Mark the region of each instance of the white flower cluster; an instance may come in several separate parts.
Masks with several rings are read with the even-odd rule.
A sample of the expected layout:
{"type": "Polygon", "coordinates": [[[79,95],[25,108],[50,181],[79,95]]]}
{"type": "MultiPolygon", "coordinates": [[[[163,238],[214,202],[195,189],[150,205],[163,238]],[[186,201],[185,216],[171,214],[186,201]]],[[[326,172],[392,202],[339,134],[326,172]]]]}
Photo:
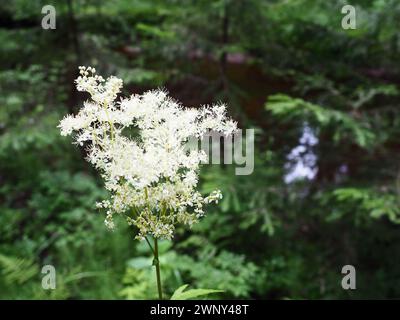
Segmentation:
{"type": "Polygon", "coordinates": [[[110,199],[97,204],[98,208],[104,208],[107,213],[105,223],[110,228],[114,227],[113,214],[117,213],[125,216],[128,223],[138,228],[137,239],[142,239],[149,234],[157,238],[172,239],[175,223],[182,223],[190,226],[204,215],[204,205],[212,202],[216,202],[223,197],[217,189],[205,198],[197,190],[199,162],[206,161],[207,155],[201,150],[188,150],[184,147],[190,137],[200,138],[209,131],[213,130],[229,135],[236,131],[236,123],[226,118],[226,106],[220,105],[196,109],[183,107],[167,96],[166,92],[159,90],[151,91],[115,102],[122,87],[122,80],[111,76],[106,80],[97,75],[94,68],[80,67],[80,76],[76,79],[77,90],[89,92],[93,101],[87,101],[77,115],[68,115],[61,121],[59,127],[63,136],[73,134],[77,144],[88,146],[88,159],[101,173],[105,181],[105,186],[111,195],[110,199]]]}

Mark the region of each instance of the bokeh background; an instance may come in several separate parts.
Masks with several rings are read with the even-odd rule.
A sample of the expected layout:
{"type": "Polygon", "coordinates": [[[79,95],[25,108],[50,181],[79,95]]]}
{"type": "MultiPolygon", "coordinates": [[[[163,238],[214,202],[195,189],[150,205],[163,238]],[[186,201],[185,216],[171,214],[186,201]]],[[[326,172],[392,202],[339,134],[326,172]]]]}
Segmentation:
{"type": "Polygon", "coordinates": [[[398,84],[400,80],[400,2],[395,0],[334,1],[316,0],[167,0],[163,1],[149,0],[14,0],[0,2],[0,299],[140,299],[157,298],[151,254],[145,243],[134,240],[135,232],[120,221],[115,232],[108,232],[103,224],[104,216],[94,208],[95,201],[105,196],[100,177],[84,160],[85,151],[71,144],[71,140],[60,136],[57,124],[66,113],[75,113],[87,96],[76,91],[73,83],[80,65],[94,66],[104,76],[115,75],[125,80],[124,95],[140,92],[162,86],[188,107],[222,101],[228,103],[230,115],[238,121],[240,128],[256,128],[254,173],[247,176],[235,176],[234,166],[209,165],[202,168],[201,190],[206,192],[218,186],[225,196],[220,205],[210,208],[206,217],[190,231],[179,228],[173,242],[162,242],[160,250],[164,291],[169,294],[186,282],[192,288],[209,288],[225,290],[212,298],[268,299],[400,298],[400,117],[398,84]],[[57,273],[57,290],[43,290],[41,268],[47,264],[55,265],[57,273]],[[347,264],[355,266],[357,273],[357,290],[343,290],[341,268],[347,264]],[[56,30],[43,30],[41,9],[46,3],[56,7],[56,30]],[[341,9],[346,3],[356,7],[356,30],[343,30],[341,9]]]}

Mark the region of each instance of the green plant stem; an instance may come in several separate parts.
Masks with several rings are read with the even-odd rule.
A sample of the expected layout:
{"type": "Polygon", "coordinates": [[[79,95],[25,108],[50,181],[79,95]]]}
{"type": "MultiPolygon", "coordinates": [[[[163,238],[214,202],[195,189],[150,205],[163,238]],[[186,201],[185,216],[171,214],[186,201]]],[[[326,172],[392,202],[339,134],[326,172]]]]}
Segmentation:
{"type": "Polygon", "coordinates": [[[147,237],[145,237],[145,239],[151,250],[153,254],[154,257],[154,250],[152,246],[147,237]]]}
{"type": "Polygon", "coordinates": [[[158,253],[158,242],[157,238],[154,238],[154,257],[153,264],[155,265],[156,269],[157,286],[158,290],[159,299],[161,300],[163,299],[161,283],[160,270],[159,258],[158,253]]]}

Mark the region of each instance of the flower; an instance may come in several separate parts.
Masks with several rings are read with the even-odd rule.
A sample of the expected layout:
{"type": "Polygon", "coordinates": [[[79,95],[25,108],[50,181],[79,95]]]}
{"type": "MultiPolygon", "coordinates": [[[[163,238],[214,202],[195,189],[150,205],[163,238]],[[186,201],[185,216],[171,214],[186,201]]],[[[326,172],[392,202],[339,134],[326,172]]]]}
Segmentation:
{"type": "Polygon", "coordinates": [[[68,115],[58,124],[62,135],[72,135],[78,144],[87,146],[88,154],[87,159],[100,173],[105,182],[105,188],[110,192],[110,198],[96,205],[106,211],[105,225],[114,229],[113,214],[123,214],[128,223],[137,227],[138,231],[137,239],[142,239],[149,234],[157,238],[172,239],[176,223],[182,223],[190,226],[197,222],[204,214],[204,205],[216,202],[223,197],[217,189],[205,198],[196,190],[200,163],[208,157],[202,150],[187,150],[184,145],[193,137],[200,138],[212,130],[228,135],[236,131],[236,123],[226,117],[226,105],[205,106],[197,109],[184,107],[169,97],[165,91],[159,90],[148,91],[142,95],[136,95],[116,101],[122,87],[122,80],[115,77],[104,78],[96,74],[96,69],[89,67],[80,67],[80,75],[76,80],[77,90],[89,92],[93,101],[87,101],[77,115],[68,115]],[[137,134],[132,134],[135,129],[137,134]]]}

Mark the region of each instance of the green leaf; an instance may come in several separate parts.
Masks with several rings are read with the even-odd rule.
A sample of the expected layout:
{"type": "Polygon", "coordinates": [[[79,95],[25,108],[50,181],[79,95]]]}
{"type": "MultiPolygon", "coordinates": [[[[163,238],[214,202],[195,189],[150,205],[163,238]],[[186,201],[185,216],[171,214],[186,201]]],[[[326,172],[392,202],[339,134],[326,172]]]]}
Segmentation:
{"type": "Polygon", "coordinates": [[[338,143],[350,137],[353,141],[361,147],[367,148],[373,145],[377,142],[377,137],[367,119],[359,119],[354,117],[350,114],[343,111],[335,110],[311,103],[299,98],[295,98],[282,94],[277,94],[269,96],[265,108],[272,113],[272,115],[280,119],[284,122],[295,121],[302,123],[306,122],[310,123],[312,127],[322,129],[334,126],[335,130],[333,137],[334,141],[338,143]]]}
{"type": "Polygon", "coordinates": [[[223,290],[207,289],[192,289],[185,291],[184,291],[187,287],[189,285],[185,284],[178,288],[173,294],[171,298],[171,300],[186,300],[206,295],[213,293],[224,292],[223,290]]]}
{"type": "Polygon", "coordinates": [[[15,257],[6,256],[0,253],[0,267],[2,271],[2,275],[3,275],[7,283],[13,283],[22,284],[37,275],[39,271],[38,267],[32,259],[28,259],[15,257]]]}

